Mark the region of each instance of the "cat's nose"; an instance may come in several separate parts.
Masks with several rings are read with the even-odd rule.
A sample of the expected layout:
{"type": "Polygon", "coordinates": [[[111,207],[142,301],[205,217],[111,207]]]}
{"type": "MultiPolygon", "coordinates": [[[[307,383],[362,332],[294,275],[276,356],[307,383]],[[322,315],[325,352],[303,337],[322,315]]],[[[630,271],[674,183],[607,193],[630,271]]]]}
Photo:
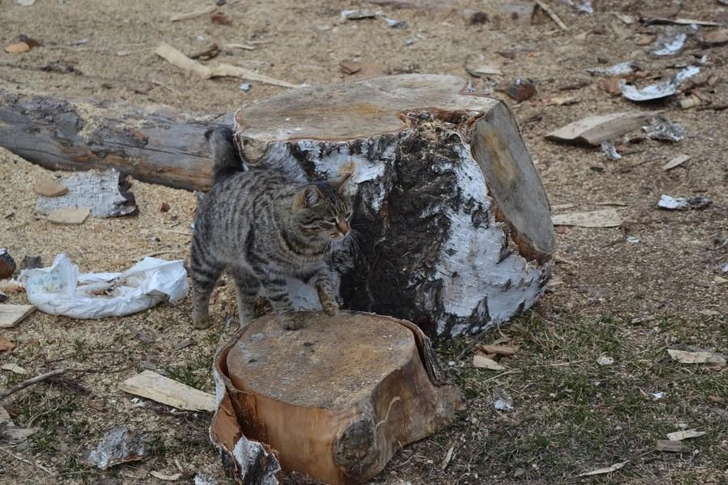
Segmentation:
{"type": "Polygon", "coordinates": [[[337,227],[339,231],[342,235],[346,235],[350,231],[350,227],[348,222],[346,221],[337,221],[337,227]]]}

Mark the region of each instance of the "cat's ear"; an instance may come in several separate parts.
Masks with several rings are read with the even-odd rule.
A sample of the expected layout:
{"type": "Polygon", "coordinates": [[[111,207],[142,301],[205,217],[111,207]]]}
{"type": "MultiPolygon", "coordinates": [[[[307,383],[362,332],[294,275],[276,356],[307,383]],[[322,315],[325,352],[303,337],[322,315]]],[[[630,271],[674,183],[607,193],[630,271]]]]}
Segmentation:
{"type": "Polygon", "coordinates": [[[343,194],[346,182],[350,179],[354,172],[355,168],[355,164],[353,161],[346,164],[340,169],[339,174],[340,175],[336,178],[329,181],[336,189],[340,194],[343,194]]]}
{"type": "Polygon", "coordinates": [[[315,205],[319,202],[322,197],[321,193],[317,187],[312,185],[309,185],[297,192],[294,198],[293,207],[297,209],[311,207],[315,205]]]}

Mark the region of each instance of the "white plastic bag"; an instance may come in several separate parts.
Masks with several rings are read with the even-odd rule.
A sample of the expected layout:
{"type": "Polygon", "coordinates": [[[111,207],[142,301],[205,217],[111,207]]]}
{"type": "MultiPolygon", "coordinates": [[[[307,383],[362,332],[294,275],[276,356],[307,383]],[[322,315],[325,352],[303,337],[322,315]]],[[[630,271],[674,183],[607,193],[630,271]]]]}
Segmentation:
{"type": "Polygon", "coordinates": [[[169,261],[147,257],[123,273],[93,273],[79,274],[78,266],[72,263],[65,254],[58,254],[50,267],[21,271],[20,280],[26,288],[28,300],[43,312],[56,315],[62,315],[78,319],[88,319],[127,315],[150,308],[165,300],[175,303],[187,296],[188,290],[187,275],[181,260],[169,261]]]}

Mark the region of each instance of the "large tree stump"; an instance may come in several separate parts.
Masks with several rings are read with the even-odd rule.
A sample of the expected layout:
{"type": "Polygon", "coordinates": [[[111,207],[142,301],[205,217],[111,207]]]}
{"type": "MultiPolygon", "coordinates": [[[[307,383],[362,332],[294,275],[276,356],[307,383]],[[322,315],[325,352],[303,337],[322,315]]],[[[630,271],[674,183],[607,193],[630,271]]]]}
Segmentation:
{"type": "Polygon", "coordinates": [[[219,447],[229,471],[244,483],[257,484],[276,483],[278,470],[296,471],[335,485],[362,483],[381,471],[396,451],[406,444],[422,439],[450,423],[464,403],[460,391],[448,383],[424,334],[411,323],[377,315],[345,312],[331,318],[322,312],[307,312],[305,326],[296,332],[283,330],[271,315],[254,320],[221,349],[214,360],[219,406],[211,427],[211,440],[219,447]]]}
{"type": "Polygon", "coordinates": [[[352,226],[357,230],[358,250],[334,261],[342,276],[342,295],[347,308],[384,314],[412,321],[431,334],[452,335],[477,332],[528,309],[539,298],[551,273],[548,263],[556,248],[547,196],[510,110],[501,101],[465,93],[465,81],[457,77],[433,75],[403,75],[298,89],[242,107],[235,115],[236,139],[249,164],[284,170],[300,167],[310,180],[335,176],[345,163],[355,162],[356,210],[352,226]]]}

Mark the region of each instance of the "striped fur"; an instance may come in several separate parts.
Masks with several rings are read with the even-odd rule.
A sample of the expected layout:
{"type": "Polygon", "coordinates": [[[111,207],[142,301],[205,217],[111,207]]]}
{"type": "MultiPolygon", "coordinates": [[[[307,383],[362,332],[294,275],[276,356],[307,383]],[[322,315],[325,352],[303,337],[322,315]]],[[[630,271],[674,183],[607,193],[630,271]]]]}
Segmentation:
{"type": "Polygon", "coordinates": [[[190,263],[194,295],[193,323],[198,329],[210,326],[208,307],[210,295],[222,272],[227,270],[235,281],[240,325],[253,318],[256,298],[260,294],[269,299],[284,329],[298,329],[301,325],[286,289],[286,277],[296,277],[313,286],[317,291],[323,310],[331,316],[338,312],[336,276],[328,265],[330,251],[346,239],[350,231],[351,205],[340,192],[347,177],[332,181],[298,184],[278,172],[262,169],[247,170],[235,147],[231,129],[217,128],[206,134],[213,152],[215,183],[199,204],[195,224],[190,263]]]}

